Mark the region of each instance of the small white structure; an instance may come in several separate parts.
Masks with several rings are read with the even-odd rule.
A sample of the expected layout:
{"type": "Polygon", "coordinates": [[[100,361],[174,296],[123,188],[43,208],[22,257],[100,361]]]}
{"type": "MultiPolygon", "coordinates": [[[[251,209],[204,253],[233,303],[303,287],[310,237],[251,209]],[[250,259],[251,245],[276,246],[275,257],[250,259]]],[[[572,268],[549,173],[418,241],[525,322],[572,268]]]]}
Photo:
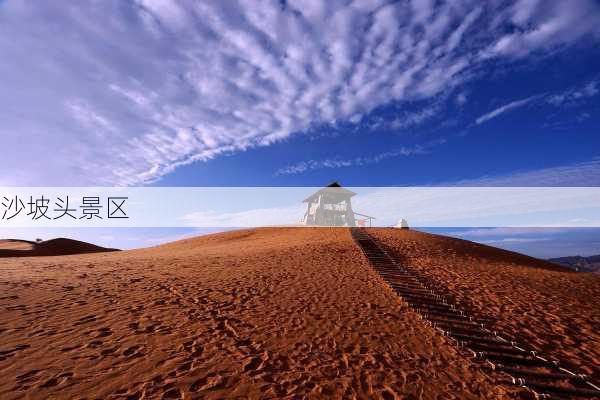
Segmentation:
{"type": "Polygon", "coordinates": [[[333,182],[326,187],[319,190],[302,201],[307,204],[307,210],[300,222],[305,225],[318,226],[345,226],[350,227],[371,225],[374,218],[366,215],[355,212],[352,208],[351,197],[357,194],[340,186],[338,182],[333,182]]]}
{"type": "Polygon", "coordinates": [[[409,229],[409,227],[408,223],[406,219],[403,218],[399,220],[395,227],[396,228],[405,229],[409,229]]]}

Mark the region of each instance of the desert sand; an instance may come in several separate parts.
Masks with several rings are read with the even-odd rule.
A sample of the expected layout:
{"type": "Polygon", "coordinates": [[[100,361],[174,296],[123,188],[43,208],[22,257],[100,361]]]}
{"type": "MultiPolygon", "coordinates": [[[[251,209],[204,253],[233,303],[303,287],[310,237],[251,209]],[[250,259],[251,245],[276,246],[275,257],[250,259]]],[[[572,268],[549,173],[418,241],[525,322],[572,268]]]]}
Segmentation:
{"type": "Polygon", "coordinates": [[[21,240],[2,239],[0,242],[0,250],[13,250],[28,251],[34,248],[35,244],[32,242],[21,240]]]}
{"type": "Polygon", "coordinates": [[[400,231],[389,229],[374,230],[374,235],[392,253],[403,262],[417,269],[426,276],[448,288],[457,302],[477,316],[490,322],[491,327],[508,337],[512,338],[534,350],[549,355],[584,373],[589,374],[598,382],[600,375],[600,275],[593,273],[576,273],[569,269],[519,254],[453,238],[412,231],[400,231]]]}
{"type": "Polygon", "coordinates": [[[23,240],[5,239],[0,240],[0,258],[9,257],[22,257],[66,255],[117,251],[117,249],[106,248],[88,243],[71,239],[61,238],[58,238],[49,240],[37,242],[27,241],[23,240]]]}
{"type": "MultiPolygon", "coordinates": [[[[441,335],[423,323],[373,271],[352,240],[348,228],[269,228],[210,235],[147,249],[70,256],[0,259],[0,399],[143,399],[296,398],[498,399],[522,397],[525,393],[496,385],[441,335]]],[[[495,316],[497,325],[522,332],[520,336],[543,348],[546,343],[558,343],[560,352],[587,363],[598,359],[597,331],[599,282],[583,274],[569,273],[511,253],[478,246],[472,251],[465,242],[398,230],[372,230],[391,248],[412,263],[449,283],[453,291],[463,291],[476,310],[495,316]]]]}

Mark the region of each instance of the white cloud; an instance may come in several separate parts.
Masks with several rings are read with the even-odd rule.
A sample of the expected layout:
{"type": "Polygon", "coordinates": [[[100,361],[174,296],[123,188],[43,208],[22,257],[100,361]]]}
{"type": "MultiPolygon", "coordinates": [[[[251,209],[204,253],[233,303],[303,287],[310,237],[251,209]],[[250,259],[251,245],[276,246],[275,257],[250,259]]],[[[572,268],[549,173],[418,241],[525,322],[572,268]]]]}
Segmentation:
{"type": "Polygon", "coordinates": [[[521,235],[542,234],[561,233],[570,229],[566,228],[551,228],[529,227],[497,227],[493,228],[482,228],[470,229],[462,231],[453,231],[445,233],[452,236],[471,237],[487,237],[500,236],[521,235]]]}
{"type": "Polygon", "coordinates": [[[524,99],[514,101],[497,108],[490,112],[483,115],[476,119],[475,123],[478,125],[497,117],[502,114],[515,109],[530,105],[550,104],[557,107],[573,105],[586,99],[595,96],[599,91],[597,87],[599,84],[599,80],[593,80],[583,85],[576,87],[572,87],[562,91],[548,94],[545,93],[534,95],[524,99]]]}
{"type": "Polygon", "coordinates": [[[516,243],[531,243],[552,240],[549,238],[541,238],[543,237],[535,238],[512,238],[507,238],[492,240],[488,240],[480,241],[480,243],[487,244],[495,244],[516,243]]]}
{"type": "Polygon", "coordinates": [[[445,142],[444,140],[438,140],[422,146],[404,147],[394,150],[388,151],[371,156],[362,156],[344,159],[340,158],[333,158],[321,160],[309,160],[300,162],[280,169],[274,175],[286,175],[302,173],[311,170],[327,168],[339,168],[355,166],[360,166],[370,164],[375,164],[387,159],[398,157],[426,154],[429,153],[430,149],[445,142]]]}
{"type": "Polygon", "coordinates": [[[104,130],[114,130],[115,128],[109,120],[95,111],[87,104],[83,102],[71,101],[66,104],[66,106],[73,118],[79,122],[84,127],[90,129],[94,129],[95,132],[101,132],[104,130]]]}
{"type": "Polygon", "coordinates": [[[535,170],[515,172],[507,175],[491,176],[485,176],[480,178],[455,182],[453,184],[459,186],[494,186],[517,187],[533,186],[542,187],[596,187],[600,186],[600,159],[593,159],[593,160],[561,166],[551,167],[535,170]]]}
{"type": "MultiPolygon", "coordinates": [[[[123,88],[116,84],[110,84],[109,87],[112,90],[122,95],[126,98],[135,103],[139,106],[143,106],[148,105],[151,100],[150,99],[147,94],[143,94],[142,92],[133,90],[127,90],[123,88]]],[[[158,95],[152,92],[148,95],[154,98],[158,95]]]]}
{"type": "Polygon", "coordinates": [[[546,102],[555,106],[571,105],[577,102],[596,95],[599,91],[597,86],[600,84],[598,80],[593,80],[580,87],[572,88],[562,92],[553,94],[546,97],[546,102]]]}
{"type": "Polygon", "coordinates": [[[430,107],[424,108],[418,112],[406,113],[403,116],[394,118],[389,124],[391,128],[396,129],[401,129],[422,124],[422,123],[435,116],[439,111],[439,107],[435,105],[430,107]]]}
{"type": "Polygon", "coordinates": [[[523,99],[514,101],[502,106],[497,108],[490,112],[483,115],[476,119],[476,124],[481,124],[492,119],[497,117],[502,114],[511,110],[522,107],[528,104],[536,98],[534,96],[523,99]]]}
{"type": "MultiPolygon", "coordinates": [[[[269,1],[244,2],[143,0],[101,3],[84,1],[58,5],[52,2],[2,2],[0,21],[1,85],[0,106],[3,110],[3,173],[9,177],[27,171],[20,184],[136,185],[155,180],[182,165],[257,146],[265,146],[317,125],[358,118],[385,104],[428,100],[451,92],[470,79],[482,63],[527,55],[574,43],[591,34],[596,40],[600,18],[598,7],[590,0],[534,2],[517,2],[530,8],[490,3],[483,8],[477,0],[400,2],[368,1],[343,2],[269,1]],[[12,149],[22,147],[22,137],[28,138],[26,159],[12,149]]],[[[397,122],[402,128],[434,117],[424,110],[397,122]]]]}
{"type": "Polygon", "coordinates": [[[519,0],[513,3],[510,18],[515,27],[512,31],[498,38],[494,43],[481,53],[483,58],[499,56],[507,56],[517,58],[527,56],[534,52],[544,51],[571,43],[588,35],[597,36],[600,32],[600,19],[599,14],[600,6],[593,0],[561,1],[519,0]]]}

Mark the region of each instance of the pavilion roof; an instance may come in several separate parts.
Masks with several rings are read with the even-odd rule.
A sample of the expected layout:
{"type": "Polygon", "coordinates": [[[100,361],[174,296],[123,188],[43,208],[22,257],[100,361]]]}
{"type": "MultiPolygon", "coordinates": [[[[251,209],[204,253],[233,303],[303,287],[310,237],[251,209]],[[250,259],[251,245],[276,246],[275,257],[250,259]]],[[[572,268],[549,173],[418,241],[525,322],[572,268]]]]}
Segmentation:
{"type": "Polygon", "coordinates": [[[333,194],[340,197],[342,199],[353,197],[356,193],[347,189],[343,188],[336,180],[325,187],[320,189],[302,201],[306,203],[310,202],[316,198],[321,194],[333,194]]]}

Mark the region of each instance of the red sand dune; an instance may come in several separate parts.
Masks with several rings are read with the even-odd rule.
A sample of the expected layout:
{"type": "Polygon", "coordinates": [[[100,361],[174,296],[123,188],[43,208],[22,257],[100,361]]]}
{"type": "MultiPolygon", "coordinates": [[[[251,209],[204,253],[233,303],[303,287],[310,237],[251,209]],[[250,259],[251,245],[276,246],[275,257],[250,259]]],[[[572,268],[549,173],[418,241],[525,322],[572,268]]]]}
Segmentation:
{"type": "Polygon", "coordinates": [[[21,257],[44,256],[54,256],[104,252],[117,251],[116,249],[105,248],[88,243],[71,239],[60,238],[39,242],[34,242],[19,240],[0,240],[0,258],[5,257],[21,257]]]}
{"type": "MultiPolygon", "coordinates": [[[[149,249],[59,257],[0,259],[0,399],[34,398],[143,399],[296,398],[498,399],[519,397],[524,393],[496,385],[402,303],[369,266],[345,228],[274,228],[230,232],[181,241],[149,249]]],[[[539,319],[551,315],[558,324],[574,323],[559,335],[546,329],[522,337],[564,343],[560,350],[587,363],[598,354],[598,335],[587,330],[598,321],[598,307],[591,304],[600,289],[598,277],[552,270],[525,257],[477,246],[460,241],[412,232],[374,230],[381,239],[412,262],[447,281],[454,290],[469,288],[471,302],[492,307],[490,311],[510,314],[515,323],[498,314],[498,324],[508,327],[534,330],[548,322],[539,319]],[[519,315],[521,302],[529,302],[528,312],[519,315]],[[549,296],[538,290],[551,286],[556,292],[549,296]],[[479,286],[471,288],[476,279],[471,269],[477,269],[479,286]],[[583,342],[588,344],[587,353],[580,348],[583,342]],[[567,304],[553,304],[559,298],[567,304]]]]}
{"type": "Polygon", "coordinates": [[[594,377],[597,382],[600,378],[600,275],[592,273],[575,273],[570,269],[519,254],[453,238],[412,231],[399,231],[392,229],[382,229],[374,231],[374,236],[382,242],[393,254],[425,275],[449,288],[456,300],[477,315],[492,319],[495,329],[528,345],[535,350],[555,355],[559,360],[572,361],[573,366],[594,377]]]}
{"type": "Polygon", "coordinates": [[[35,243],[33,242],[22,240],[8,239],[4,239],[0,241],[0,251],[5,250],[19,250],[26,251],[34,249],[35,243]]]}

